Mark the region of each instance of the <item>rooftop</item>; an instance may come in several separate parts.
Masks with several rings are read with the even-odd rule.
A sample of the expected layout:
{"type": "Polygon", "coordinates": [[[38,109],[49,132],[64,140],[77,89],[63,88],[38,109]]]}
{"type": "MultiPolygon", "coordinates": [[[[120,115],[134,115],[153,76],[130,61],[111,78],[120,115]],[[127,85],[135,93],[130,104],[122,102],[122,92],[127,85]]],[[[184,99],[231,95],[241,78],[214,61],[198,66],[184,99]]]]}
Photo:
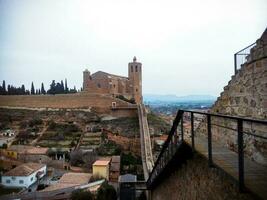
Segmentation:
{"type": "Polygon", "coordinates": [[[38,155],[42,154],[46,154],[48,150],[48,148],[42,147],[27,146],[25,145],[13,145],[9,147],[8,150],[13,151],[15,151],[22,154],[38,154],[38,155]]]}
{"type": "Polygon", "coordinates": [[[94,162],[93,166],[104,166],[109,165],[110,161],[108,160],[98,160],[94,162]]]}
{"type": "Polygon", "coordinates": [[[44,164],[34,163],[25,163],[21,165],[20,165],[17,167],[5,173],[4,176],[28,176],[45,166],[44,164]]]}
{"type": "Polygon", "coordinates": [[[113,163],[119,163],[120,161],[120,156],[112,156],[111,161],[113,163]]]}

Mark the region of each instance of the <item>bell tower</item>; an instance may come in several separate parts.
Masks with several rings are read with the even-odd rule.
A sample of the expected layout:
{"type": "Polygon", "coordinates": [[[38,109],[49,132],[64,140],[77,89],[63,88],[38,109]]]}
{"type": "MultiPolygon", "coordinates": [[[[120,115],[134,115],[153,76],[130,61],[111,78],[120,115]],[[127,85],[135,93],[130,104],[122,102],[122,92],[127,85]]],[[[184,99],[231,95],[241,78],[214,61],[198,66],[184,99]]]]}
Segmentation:
{"type": "Polygon", "coordinates": [[[133,62],[128,63],[128,75],[130,82],[130,90],[136,103],[138,104],[142,103],[142,63],[138,62],[137,61],[136,57],[134,55],[133,62]]]}

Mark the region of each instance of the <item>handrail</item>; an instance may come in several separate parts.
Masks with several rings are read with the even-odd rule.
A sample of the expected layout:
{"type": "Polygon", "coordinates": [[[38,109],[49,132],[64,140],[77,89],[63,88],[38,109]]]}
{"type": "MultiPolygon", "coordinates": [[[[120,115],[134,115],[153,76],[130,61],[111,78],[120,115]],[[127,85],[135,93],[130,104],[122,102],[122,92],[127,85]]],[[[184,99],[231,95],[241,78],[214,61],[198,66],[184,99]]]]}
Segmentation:
{"type": "Polygon", "coordinates": [[[176,130],[183,115],[183,111],[179,110],[177,113],[176,117],[173,123],[173,125],[170,131],[167,139],[164,143],[162,147],[162,149],[154,165],[152,172],[151,172],[147,181],[147,184],[150,185],[153,181],[152,179],[153,175],[158,167],[160,163],[162,158],[163,158],[163,155],[165,151],[168,147],[172,138],[172,137],[176,131],[176,130]]]}
{"type": "MultiPolygon", "coordinates": [[[[163,145],[162,149],[156,161],[153,169],[148,178],[147,183],[148,189],[152,185],[155,180],[160,174],[164,168],[165,168],[169,161],[169,156],[175,156],[175,152],[169,153],[171,147],[171,152],[173,147],[172,140],[174,135],[180,122],[181,122],[181,136],[180,141],[183,142],[183,117],[184,113],[190,113],[191,115],[190,119],[192,128],[191,129],[192,150],[194,151],[195,147],[194,146],[194,114],[206,115],[208,121],[202,123],[207,123],[208,149],[208,161],[210,167],[214,166],[212,159],[212,137],[211,126],[215,124],[211,124],[211,117],[215,117],[234,120],[237,124],[237,130],[236,128],[237,133],[238,149],[238,177],[239,187],[240,191],[244,191],[245,187],[244,180],[244,149],[243,134],[253,135],[254,137],[258,137],[262,139],[267,139],[266,137],[253,134],[243,131],[243,122],[248,122],[260,124],[267,125],[267,121],[258,119],[245,118],[237,116],[231,116],[220,114],[209,113],[189,110],[178,110],[177,114],[170,132],[167,139],[163,145]]],[[[174,143],[178,144],[178,140],[174,143]]]]}

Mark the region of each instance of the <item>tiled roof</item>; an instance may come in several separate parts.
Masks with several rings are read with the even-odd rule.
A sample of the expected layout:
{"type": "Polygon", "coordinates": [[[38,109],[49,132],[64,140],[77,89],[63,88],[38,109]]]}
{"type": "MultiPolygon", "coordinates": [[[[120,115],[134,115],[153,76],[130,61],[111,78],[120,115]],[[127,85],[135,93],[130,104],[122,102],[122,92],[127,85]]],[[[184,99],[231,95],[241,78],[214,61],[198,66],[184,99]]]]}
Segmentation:
{"type": "Polygon", "coordinates": [[[70,172],[65,174],[60,178],[59,183],[70,184],[83,184],[88,183],[92,175],[93,174],[85,173],[74,173],[70,172]]]}
{"type": "Polygon", "coordinates": [[[4,176],[28,176],[45,166],[44,164],[34,163],[26,163],[21,165],[20,165],[17,167],[5,173],[4,176]]]}

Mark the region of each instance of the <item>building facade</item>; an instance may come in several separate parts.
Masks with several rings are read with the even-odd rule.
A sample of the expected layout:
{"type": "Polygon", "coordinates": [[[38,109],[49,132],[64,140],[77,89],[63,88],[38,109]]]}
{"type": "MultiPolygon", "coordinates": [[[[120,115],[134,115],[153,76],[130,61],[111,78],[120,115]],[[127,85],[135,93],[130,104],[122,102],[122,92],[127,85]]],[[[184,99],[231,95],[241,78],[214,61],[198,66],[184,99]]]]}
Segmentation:
{"type": "Polygon", "coordinates": [[[33,163],[25,163],[7,172],[3,175],[1,180],[1,184],[6,187],[18,187],[27,188],[33,184],[39,179],[40,179],[46,174],[47,170],[47,166],[43,164],[33,163]]]}
{"type": "Polygon", "coordinates": [[[93,176],[99,176],[106,179],[107,180],[109,180],[110,163],[110,161],[108,160],[97,160],[93,165],[93,176]]]}
{"type": "Polygon", "coordinates": [[[134,57],[132,62],[128,63],[128,77],[121,76],[110,74],[105,72],[99,71],[95,73],[91,74],[89,70],[86,69],[83,73],[83,88],[84,92],[96,93],[101,94],[108,94],[114,96],[114,97],[122,95],[129,100],[134,99],[137,104],[140,104],[142,101],[142,63],[136,61],[138,60],[134,57]]]}

